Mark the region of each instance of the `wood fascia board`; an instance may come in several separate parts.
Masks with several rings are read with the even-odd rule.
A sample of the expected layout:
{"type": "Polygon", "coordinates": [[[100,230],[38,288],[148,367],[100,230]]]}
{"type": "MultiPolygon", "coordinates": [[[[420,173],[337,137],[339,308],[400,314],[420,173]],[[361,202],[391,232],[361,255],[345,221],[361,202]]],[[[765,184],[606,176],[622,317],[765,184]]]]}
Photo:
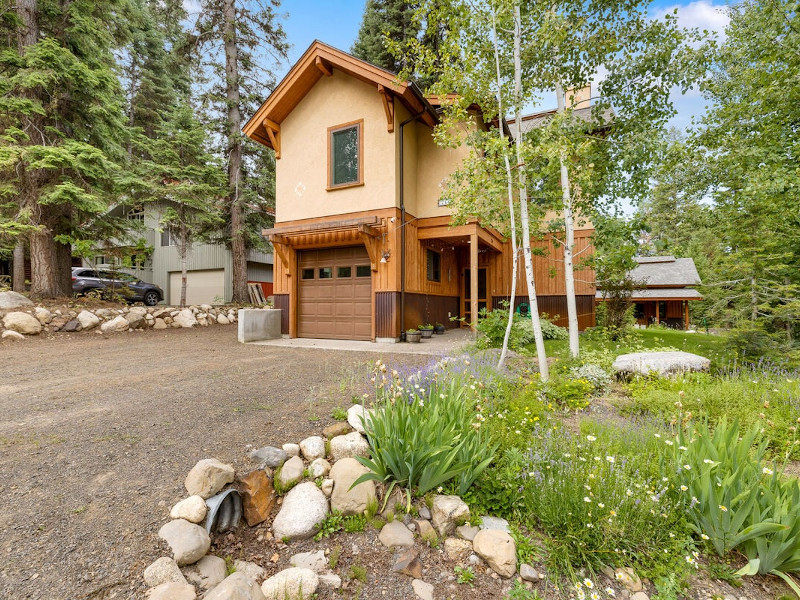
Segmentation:
{"type": "Polygon", "coordinates": [[[381,96],[387,121],[387,131],[392,134],[394,130],[394,115],[395,111],[394,102],[394,98],[386,89],[382,84],[378,84],[378,91],[381,96]]]}
{"type": "Polygon", "coordinates": [[[375,238],[381,235],[378,229],[370,225],[366,224],[359,224],[358,229],[359,233],[367,235],[367,236],[375,238]]]}
{"type": "Polygon", "coordinates": [[[421,240],[425,239],[448,238],[468,236],[474,233],[476,228],[475,225],[464,225],[452,227],[446,225],[444,226],[437,226],[433,227],[419,228],[417,232],[417,237],[421,240]]]}
{"type": "Polygon", "coordinates": [[[265,229],[261,232],[263,236],[283,235],[287,235],[299,233],[314,232],[320,232],[338,229],[351,228],[356,229],[362,225],[374,225],[379,222],[379,218],[375,215],[370,217],[365,217],[332,221],[302,224],[265,229]]]}

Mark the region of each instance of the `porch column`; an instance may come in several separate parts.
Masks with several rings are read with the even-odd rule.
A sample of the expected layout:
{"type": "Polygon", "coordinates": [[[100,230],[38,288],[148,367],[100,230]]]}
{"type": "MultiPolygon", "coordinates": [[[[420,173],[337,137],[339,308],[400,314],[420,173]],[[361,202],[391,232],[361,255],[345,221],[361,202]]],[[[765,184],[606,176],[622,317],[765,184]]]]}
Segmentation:
{"type": "Polygon", "coordinates": [[[660,324],[660,301],[655,301],[655,307],[656,325],[660,324]]]}
{"type": "Polygon", "coordinates": [[[471,325],[474,337],[477,338],[478,308],[478,234],[473,232],[470,237],[470,307],[471,325]]]}
{"type": "Polygon", "coordinates": [[[690,321],[689,320],[689,302],[687,299],[685,302],[684,300],[685,306],[685,330],[689,330],[690,321]]]}

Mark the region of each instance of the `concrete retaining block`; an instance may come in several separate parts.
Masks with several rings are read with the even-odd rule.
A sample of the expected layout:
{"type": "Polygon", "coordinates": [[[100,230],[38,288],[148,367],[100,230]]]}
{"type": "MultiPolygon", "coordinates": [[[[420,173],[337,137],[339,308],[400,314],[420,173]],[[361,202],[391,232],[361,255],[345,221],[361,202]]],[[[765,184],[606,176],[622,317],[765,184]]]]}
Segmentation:
{"type": "Polygon", "coordinates": [[[276,339],[281,337],[281,309],[240,309],[238,312],[238,341],[241,343],[272,339],[276,339]]]}

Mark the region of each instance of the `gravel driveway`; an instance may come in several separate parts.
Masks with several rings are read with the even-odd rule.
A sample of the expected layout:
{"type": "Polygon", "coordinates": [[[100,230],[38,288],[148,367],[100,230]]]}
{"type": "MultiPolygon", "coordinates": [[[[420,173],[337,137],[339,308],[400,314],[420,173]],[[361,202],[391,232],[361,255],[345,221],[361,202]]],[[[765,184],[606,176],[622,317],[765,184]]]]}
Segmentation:
{"type": "MultiPolygon", "coordinates": [[[[245,469],[247,447],[297,441],[331,423],[331,408],[350,404],[350,387],[360,382],[364,364],[377,355],[323,350],[238,345],[234,326],[199,329],[137,332],[107,336],[91,334],[61,335],[0,345],[0,598],[94,599],[143,597],[142,571],[164,547],[156,535],[171,505],[184,496],[183,479],[198,459],[213,456],[245,469]]],[[[393,364],[423,364],[430,358],[409,355],[390,357],[393,364]]]]}

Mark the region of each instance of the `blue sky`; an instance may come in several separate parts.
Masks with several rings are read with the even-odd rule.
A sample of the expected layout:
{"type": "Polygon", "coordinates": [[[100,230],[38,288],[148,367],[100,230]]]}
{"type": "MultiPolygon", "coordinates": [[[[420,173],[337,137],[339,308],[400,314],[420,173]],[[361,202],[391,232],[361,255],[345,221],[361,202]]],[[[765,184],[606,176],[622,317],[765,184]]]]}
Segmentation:
{"type": "MultiPolygon", "coordinates": [[[[281,78],[315,38],[344,50],[349,50],[358,32],[366,0],[283,0],[280,11],[288,15],[283,23],[289,41],[292,45],[289,54],[289,62],[276,70],[281,78]]],[[[651,12],[657,16],[677,8],[680,25],[722,32],[727,22],[727,18],[722,11],[726,3],[716,0],[699,0],[690,2],[682,1],[657,0],[651,4],[651,12]]],[[[701,115],[706,101],[695,91],[685,96],[675,93],[673,98],[678,114],[671,123],[677,127],[684,128],[690,124],[692,118],[701,115]]]]}

